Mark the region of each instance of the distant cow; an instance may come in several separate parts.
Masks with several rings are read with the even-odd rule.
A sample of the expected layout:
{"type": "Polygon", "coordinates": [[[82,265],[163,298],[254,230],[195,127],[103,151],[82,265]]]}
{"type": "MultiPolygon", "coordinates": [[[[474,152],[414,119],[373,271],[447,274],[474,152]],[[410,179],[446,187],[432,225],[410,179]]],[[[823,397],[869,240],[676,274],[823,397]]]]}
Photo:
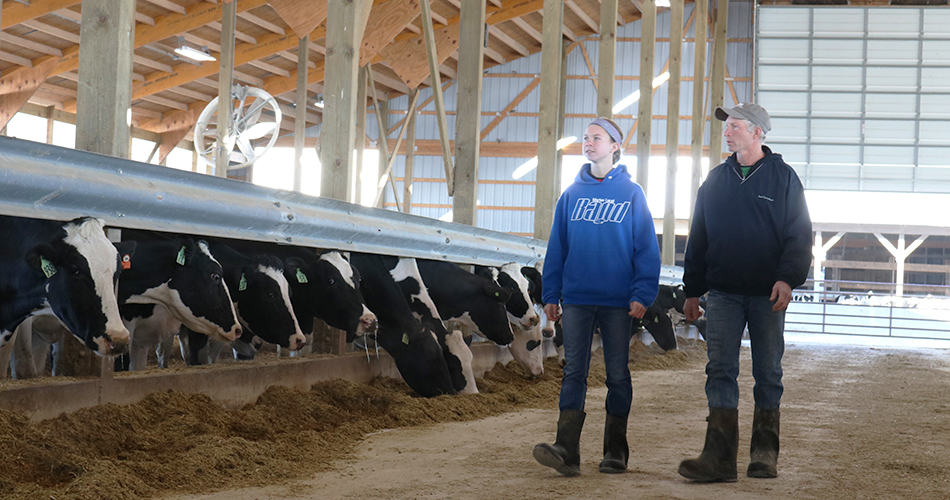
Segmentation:
{"type": "Polygon", "coordinates": [[[471,364],[473,356],[460,331],[456,330],[448,331],[433,300],[429,294],[418,270],[416,260],[412,258],[399,258],[386,256],[382,258],[388,268],[390,274],[402,291],[414,316],[421,321],[424,328],[433,332],[440,344],[453,385],[457,392],[473,394],[478,392],[473,370],[471,364]]]}
{"type": "Polygon", "coordinates": [[[361,291],[371,310],[376,312],[379,324],[376,336],[377,342],[392,356],[400,373],[407,384],[419,394],[425,397],[456,393],[441,347],[434,333],[423,325],[413,314],[403,292],[397,284],[390,271],[394,266],[387,264],[386,257],[371,254],[351,253],[351,261],[362,276],[361,291]]]}
{"type": "Polygon", "coordinates": [[[27,317],[43,311],[52,312],[80,340],[88,347],[99,354],[114,354],[125,350],[129,340],[129,332],[121,321],[115,291],[115,285],[120,271],[117,250],[105,236],[103,220],[92,218],[79,218],[65,223],[5,216],[0,216],[0,232],[6,239],[0,247],[0,347],[10,341],[17,326],[27,317]]]}
{"type": "Polygon", "coordinates": [[[513,335],[513,341],[508,347],[514,359],[523,365],[533,375],[537,376],[543,374],[543,348],[541,344],[543,339],[540,324],[540,317],[534,306],[530,293],[531,284],[522,271],[520,264],[510,263],[497,268],[476,266],[476,274],[494,281],[510,291],[511,295],[505,306],[513,335]]]}
{"type": "MultiPolygon", "coordinates": [[[[284,265],[280,258],[270,255],[241,253],[226,244],[212,240],[210,244],[211,252],[223,266],[226,281],[243,330],[242,338],[235,342],[250,342],[254,336],[292,351],[298,350],[306,344],[306,339],[295,316],[290,298],[290,286],[284,274],[284,265]]],[[[203,364],[214,361],[215,357],[202,350],[208,341],[207,337],[195,334],[186,328],[187,341],[182,341],[182,346],[188,346],[186,360],[191,364],[203,364]]]]}
{"type": "Polygon", "coordinates": [[[475,332],[500,345],[509,345],[514,339],[509,323],[505,304],[509,300],[511,292],[492,281],[465,271],[457,265],[449,262],[420,259],[416,259],[419,271],[425,284],[449,330],[460,330],[467,338],[475,332]]]}
{"type": "Polygon", "coordinates": [[[224,269],[211,253],[207,242],[186,238],[170,240],[139,240],[135,257],[123,256],[124,270],[119,282],[120,309],[124,320],[132,333],[129,368],[133,371],[145,368],[148,351],[156,349],[160,368],[166,366],[166,356],[174,338],[182,325],[194,331],[229,342],[238,338],[242,332],[228,287],[223,277],[224,269]]]}

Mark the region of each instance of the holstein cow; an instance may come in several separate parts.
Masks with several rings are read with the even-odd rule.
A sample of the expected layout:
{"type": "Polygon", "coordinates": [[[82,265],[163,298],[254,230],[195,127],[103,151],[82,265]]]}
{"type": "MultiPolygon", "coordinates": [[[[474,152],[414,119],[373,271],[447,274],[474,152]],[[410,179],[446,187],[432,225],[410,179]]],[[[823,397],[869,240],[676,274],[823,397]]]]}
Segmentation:
{"type": "Polygon", "coordinates": [[[534,307],[533,300],[530,296],[530,283],[523,273],[520,265],[515,263],[508,263],[499,268],[476,266],[476,274],[497,283],[511,292],[510,298],[505,304],[509,322],[513,333],[513,341],[508,347],[512,357],[524,366],[533,375],[538,376],[543,373],[543,358],[542,335],[540,327],[540,318],[534,307]]]}
{"type": "Polygon", "coordinates": [[[362,277],[361,291],[371,310],[375,311],[379,322],[376,338],[378,343],[392,356],[399,371],[406,383],[419,394],[425,397],[456,393],[441,347],[434,333],[423,325],[413,314],[403,292],[396,283],[383,256],[369,254],[351,253],[351,261],[362,277]]]}
{"type": "Polygon", "coordinates": [[[478,393],[472,365],[473,355],[461,332],[457,330],[448,331],[419,273],[416,260],[412,258],[383,257],[383,261],[389,269],[389,273],[402,291],[415,317],[421,321],[424,328],[432,331],[441,346],[448,371],[456,391],[469,394],[478,393]]]}
{"type": "Polygon", "coordinates": [[[183,325],[192,330],[230,343],[241,336],[242,332],[227,284],[224,279],[224,269],[211,253],[208,242],[187,238],[170,240],[139,240],[134,258],[122,255],[123,273],[119,282],[120,311],[132,335],[130,350],[130,370],[145,369],[148,351],[155,349],[160,367],[166,367],[166,359],[175,336],[183,325]]]}
{"type": "MultiPolygon", "coordinates": [[[[187,238],[180,240],[141,240],[116,243],[122,269],[118,289],[119,308],[125,325],[130,331],[131,338],[128,359],[116,359],[117,367],[138,370],[144,368],[149,350],[155,350],[160,368],[166,366],[166,357],[174,338],[182,324],[208,335],[231,341],[242,333],[226,286],[223,280],[221,266],[211,255],[206,242],[187,238]]],[[[45,367],[51,343],[53,347],[52,373],[57,376],[59,343],[67,332],[64,325],[53,317],[39,316],[32,322],[25,322],[18,328],[15,355],[16,374],[20,379],[34,376],[45,367]]]]}
{"type": "Polygon", "coordinates": [[[367,306],[359,290],[360,276],[358,271],[340,251],[319,252],[310,248],[241,241],[230,241],[233,247],[241,252],[271,254],[284,260],[284,274],[290,286],[290,295],[295,314],[305,336],[313,333],[313,318],[319,318],[330,326],[346,331],[348,343],[355,338],[375,331],[377,319],[375,315],[367,306]]]}
{"type": "Polygon", "coordinates": [[[28,316],[47,311],[58,317],[76,337],[98,354],[114,354],[126,350],[130,334],[120,319],[115,289],[119,273],[118,252],[105,235],[103,220],[85,217],[66,222],[36,220],[0,215],[0,233],[8,238],[0,248],[0,347],[10,341],[17,326],[28,316]]]}
{"type": "Polygon", "coordinates": [[[457,265],[450,262],[416,259],[421,276],[438,309],[440,315],[450,330],[460,330],[467,338],[476,333],[500,345],[509,345],[513,340],[513,334],[511,330],[505,305],[510,298],[511,292],[490,280],[467,272],[457,265]]]}
{"type": "MultiPolygon", "coordinates": [[[[249,342],[254,336],[292,351],[302,348],[307,342],[295,315],[290,298],[290,286],[285,276],[283,262],[277,257],[260,254],[244,254],[221,242],[210,241],[211,252],[222,265],[226,282],[243,330],[242,338],[235,342],[249,342]]],[[[194,334],[189,328],[184,328],[188,341],[182,341],[183,354],[187,351],[186,361],[192,364],[203,364],[214,361],[216,349],[211,349],[210,353],[202,351],[209,337],[194,334]]]]}
{"type": "Polygon", "coordinates": [[[634,320],[632,327],[634,332],[638,331],[641,326],[649,332],[659,346],[666,351],[676,348],[677,344],[672,321],[669,315],[669,310],[673,309],[682,314],[685,301],[685,293],[682,286],[673,286],[660,284],[658,295],[654,302],[647,310],[641,320],[634,320]]]}

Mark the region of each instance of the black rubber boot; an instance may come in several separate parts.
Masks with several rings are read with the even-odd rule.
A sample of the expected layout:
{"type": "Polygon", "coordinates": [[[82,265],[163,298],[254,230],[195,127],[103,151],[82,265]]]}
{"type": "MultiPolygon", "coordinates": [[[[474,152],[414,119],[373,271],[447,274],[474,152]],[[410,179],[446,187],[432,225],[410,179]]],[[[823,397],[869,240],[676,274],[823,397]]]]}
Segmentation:
{"type": "Polygon", "coordinates": [[[777,478],[777,459],[779,451],[779,431],[780,413],[779,409],[767,410],[756,407],[754,413],[754,417],[750,453],[750,461],[747,471],[747,477],[764,478],[777,478]]]}
{"type": "Polygon", "coordinates": [[[626,435],[627,425],[627,415],[622,416],[618,416],[607,414],[606,418],[604,436],[604,456],[599,465],[599,471],[603,473],[622,473],[626,471],[629,451],[626,435]]]}
{"type": "Polygon", "coordinates": [[[678,471],[680,475],[697,482],[735,482],[737,478],[737,470],[736,463],[738,443],[738,428],[737,409],[715,408],[710,408],[704,448],[699,458],[685,460],[680,463],[678,471]]]}
{"type": "Polygon", "coordinates": [[[580,475],[579,441],[581,432],[586,415],[582,410],[562,410],[559,415],[556,440],[554,444],[540,443],[533,448],[533,456],[542,465],[553,468],[562,475],[570,477],[580,475]]]}

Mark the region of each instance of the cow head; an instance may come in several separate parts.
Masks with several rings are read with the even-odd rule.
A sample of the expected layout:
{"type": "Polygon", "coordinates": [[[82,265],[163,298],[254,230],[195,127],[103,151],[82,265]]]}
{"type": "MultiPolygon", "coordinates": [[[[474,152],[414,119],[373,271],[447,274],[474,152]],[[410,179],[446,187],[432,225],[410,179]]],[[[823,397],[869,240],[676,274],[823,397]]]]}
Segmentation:
{"type": "Polygon", "coordinates": [[[306,344],[306,339],[299,326],[290,301],[288,282],[283,273],[283,264],[279,259],[269,256],[258,256],[248,263],[228,270],[227,279],[232,298],[236,303],[239,318],[246,329],[266,341],[291,350],[298,350],[306,344]]]}
{"type": "Polygon", "coordinates": [[[500,267],[497,279],[498,284],[511,291],[511,296],[505,305],[510,321],[522,329],[530,329],[536,327],[540,322],[540,317],[533,307],[533,302],[530,296],[530,281],[522,274],[521,267],[513,262],[500,267]]]}
{"type": "Polygon", "coordinates": [[[382,323],[376,338],[393,358],[400,374],[408,385],[421,396],[430,397],[446,394],[453,394],[457,392],[448,368],[442,347],[432,332],[423,328],[419,322],[413,318],[409,318],[412,325],[409,329],[401,332],[387,328],[382,323]]]}
{"type": "Polygon", "coordinates": [[[175,262],[174,269],[167,286],[173,299],[169,309],[175,317],[191,330],[230,342],[239,337],[242,332],[227,284],[223,278],[223,267],[212,255],[206,241],[183,240],[174,256],[175,262]]]}
{"type": "Polygon", "coordinates": [[[534,304],[543,304],[542,295],[542,276],[540,271],[534,267],[524,266],[520,269],[522,274],[528,281],[528,288],[529,296],[534,304]]]}
{"type": "Polygon", "coordinates": [[[120,318],[116,295],[116,286],[120,270],[118,251],[105,236],[103,220],[92,218],[79,218],[64,224],[58,238],[35,246],[26,255],[27,264],[46,282],[46,300],[50,309],[77,338],[98,354],[116,354],[126,350],[129,340],[129,333],[120,318]]]}
{"type": "MultiPolygon", "coordinates": [[[[347,341],[351,342],[355,337],[375,332],[377,324],[376,315],[368,309],[359,290],[360,276],[354,267],[337,251],[322,253],[319,258],[309,262],[293,256],[286,261],[285,275],[291,286],[296,310],[309,310],[310,314],[321,319],[331,326],[343,330],[347,333],[347,341]]],[[[303,325],[305,334],[312,331],[312,324],[303,325]]]]}
{"type": "Polygon", "coordinates": [[[526,329],[512,323],[513,341],[508,346],[513,358],[523,366],[534,376],[540,376],[543,372],[543,354],[542,335],[540,325],[536,325],[526,329]]]}

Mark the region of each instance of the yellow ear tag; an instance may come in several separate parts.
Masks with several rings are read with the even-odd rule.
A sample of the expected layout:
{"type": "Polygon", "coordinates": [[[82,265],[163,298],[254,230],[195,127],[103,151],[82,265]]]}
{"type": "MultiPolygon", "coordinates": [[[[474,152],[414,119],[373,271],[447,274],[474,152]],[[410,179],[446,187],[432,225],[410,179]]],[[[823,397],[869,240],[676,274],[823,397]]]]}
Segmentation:
{"type": "Polygon", "coordinates": [[[402,343],[406,344],[404,345],[409,345],[409,337],[407,333],[403,333],[402,339],[402,343]]]}
{"type": "Polygon", "coordinates": [[[48,260],[44,257],[41,256],[40,260],[41,262],[41,269],[46,277],[49,278],[56,274],[57,270],[55,266],[48,260]]]}
{"type": "Polygon", "coordinates": [[[186,250],[185,246],[182,246],[177,255],[176,259],[176,263],[179,265],[184,266],[185,264],[185,250],[186,250]]]}
{"type": "Polygon", "coordinates": [[[308,283],[308,279],[307,277],[299,267],[296,271],[296,278],[298,282],[298,283],[303,284],[308,283]]]}
{"type": "Polygon", "coordinates": [[[247,289],[247,281],[246,276],[242,273],[239,283],[239,291],[243,291],[247,289]]]}

